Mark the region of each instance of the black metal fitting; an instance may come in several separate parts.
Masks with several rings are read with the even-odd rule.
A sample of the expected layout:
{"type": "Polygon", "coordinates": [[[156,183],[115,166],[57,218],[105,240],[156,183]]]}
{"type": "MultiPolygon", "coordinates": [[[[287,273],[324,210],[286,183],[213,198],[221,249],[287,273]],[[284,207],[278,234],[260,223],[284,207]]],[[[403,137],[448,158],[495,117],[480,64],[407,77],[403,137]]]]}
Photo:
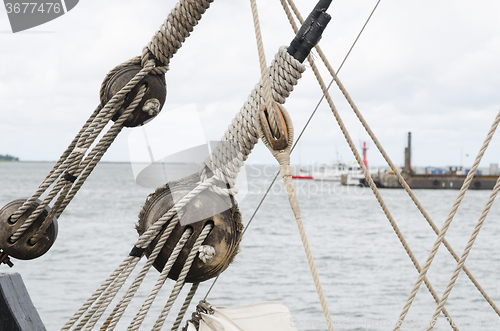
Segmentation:
{"type": "Polygon", "coordinates": [[[319,41],[324,30],[331,19],[331,16],[325,12],[333,0],[320,0],[304,22],[288,48],[288,53],[300,62],[302,63],[307,57],[312,49],[319,41]]]}

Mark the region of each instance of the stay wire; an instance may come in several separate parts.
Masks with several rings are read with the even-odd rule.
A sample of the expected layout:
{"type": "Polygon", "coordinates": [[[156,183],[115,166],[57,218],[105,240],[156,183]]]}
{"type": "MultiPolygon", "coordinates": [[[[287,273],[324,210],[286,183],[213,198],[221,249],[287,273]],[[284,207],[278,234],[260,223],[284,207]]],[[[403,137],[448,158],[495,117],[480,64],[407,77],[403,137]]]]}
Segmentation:
{"type": "MultiPolygon", "coordinates": [[[[382,0],[378,0],[376,4],[364,24],[346,55],[340,65],[328,86],[327,87],[327,92],[334,82],[339,73],[360,37],[381,1],[382,0]]],[[[274,177],[268,188],[259,203],[247,224],[238,240],[237,244],[231,251],[230,255],[232,255],[242,240],[244,235],[248,229],[264,201],[267,197],[271,189],[280,173],[279,170],[274,177]]],[[[325,94],[323,93],[315,108],[308,119],[292,147],[290,151],[290,155],[292,153],[302,136],[318,109],[325,97],[325,94]]],[[[222,273],[219,273],[214,280],[207,292],[203,300],[206,301],[214,286],[222,273]]],[[[222,269],[223,271],[227,266],[229,260],[227,260],[222,269]]]]}

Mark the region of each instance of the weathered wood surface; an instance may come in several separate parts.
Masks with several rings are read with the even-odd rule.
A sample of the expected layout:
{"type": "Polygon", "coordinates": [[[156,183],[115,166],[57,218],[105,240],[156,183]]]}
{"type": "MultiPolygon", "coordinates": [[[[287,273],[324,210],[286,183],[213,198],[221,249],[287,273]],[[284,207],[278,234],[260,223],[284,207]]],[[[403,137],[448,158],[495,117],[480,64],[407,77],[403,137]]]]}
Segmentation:
{"type": "Polygon", "coordinates": [[[20,274],[16,273],[8,274],[0,273],[0,331],[46,331],[46,330],[31,300],[20,274]]]}

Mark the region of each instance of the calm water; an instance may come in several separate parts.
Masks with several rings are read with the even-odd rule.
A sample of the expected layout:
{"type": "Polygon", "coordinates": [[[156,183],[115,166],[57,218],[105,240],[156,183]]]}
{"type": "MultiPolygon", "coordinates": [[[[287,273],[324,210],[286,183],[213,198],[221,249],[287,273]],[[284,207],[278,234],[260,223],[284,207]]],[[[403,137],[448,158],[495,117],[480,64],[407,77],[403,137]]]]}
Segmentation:
{"type": "MultiPolygon", "coordinates": [[[[417,277],[417,273],[390,226],[370,189],[343,187],[333,183],[321,184],[310,180],[296,183],[304,222],[336,330],[391,330],[417,277]]],[[[72,315],[125,257],[137,238],[134,228],[138,213],[147,195],[153,191],[135,184],[130,164],[100,164],[59,220],[59,236],[53,247],[45,256],[33,261],[14,261],[15,267],[0,266],[0,272],[16,272],[20,273],[48,330],[59,330],[72,315]]],[[[299,330],[327,330],[294,219],[281,183],[277,183],[255,218],[242,243],[242,250],[234,264],[222,275],[208,299],[215,306],[236,306],[265,301],[280,301],[289,307],[299,330]]],[[[500,206],[495,202],[466,264],[492,299],[500,305],[500,242],[500,206]]],[[[459,330],[500,330],[500,320],[465,275],[461,274],[445,307],[459,324],[459,330]]],[[[382,190],[382,195],[422,266],[436,237],[403,190],[382,190]]],[[[31,195],[51,167],[51,163],[0,163],[0,206],[11,200],[31,195]]],[[[460,256],[490,194],[485,191],[470,191],[467,195],[447,235],[448,240],[460,256]]],[[[247,166],[249,193],[239,202],[245,224],[248,220],[278,168],[247,166]]],[[[418,190],[416,194],[438,226],[444,222],[458,191],[418,190]]],[[[407,330],[425,330],[424,323],[430,319],[435,309],[435,303],[426,288],[422,286],[407,317],[407,330]]],[[[446,250],[441,247],[427,276],[440,296],[454,271],[454,261],[446,250]]],[[[116,330],[124,330],[148,293],[158,273],[154,269],[124,317],[125,321],[116,330]]],[[[141,329],[150,329],[170,292],[173,283],[169,280],[141,329]]],[[[194,302],[201,300],[212,282],[208,281],[200,286],[194,302]]],[[[441,318],[435,330],[450,330],[445,320],[441,318]]],[[[165,330],[175,317],[179,304],[171,312],[165,330]]]]}

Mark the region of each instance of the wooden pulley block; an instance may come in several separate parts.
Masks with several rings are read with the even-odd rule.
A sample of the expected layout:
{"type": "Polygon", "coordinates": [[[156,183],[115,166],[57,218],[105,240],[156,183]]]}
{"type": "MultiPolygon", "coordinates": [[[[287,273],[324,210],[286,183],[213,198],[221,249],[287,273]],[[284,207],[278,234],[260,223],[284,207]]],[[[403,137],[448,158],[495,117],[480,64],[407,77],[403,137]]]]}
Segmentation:
{"type": "MultiPolygon", "coordinates": [[[[214,226],[202,244],[202,245],[215,253],[211,259],[203,261],[197,254],[185,281],[192,283],[205,281],[218,275],[231,263],[238,251],[238,244],[242,228],[241,215],[236,205],[232,203],[231,198],[219,195],[207,189],[203,191],[185,206],[176,212],[181,216],[179,223],[175,227],[154,263],[154,267],[159,271],[163,269],[174,248],[187,228],[191,228],[193,232],[187,241],[168,275],[169,278],[176,280],[196,240],[206,225],[210,223],[214,226]]],[[[171,188],[167,183],[162,189],[158,189],[148,200],[140,213],[137,230],[140,235],[172,208],[175,203],[195,188],[197,184],[177,184],[171,188]]],[[[149,256],[170,220],[146,250],[146,255],[149,256]]]]}
{"type": "MultiPolygon", "coordinates": [[[[148,74],[128,93],[122,106],[115,114],[111,120],[116,121],[132,102],[138,93],[141,86],[146,84],[146,91],[144,96],[136,108],[129,116],[124,123],[124,127],[135,127],[147,123],[159,114],[166,100],[166,84],[164,75],[160,75],[148,74]]],[[[102,102],[103,106],[128,83],[143,68],[139,65],[132,65],[124,68],[115,73],[109,80],[104,88],[104,99],[102,102]]]]}
{"type": "Polygon", "coordinates": [[[12,222],[11,217],[23,204],[28,199],[17,199],[10,202],[0,210],[0,248],[8,255],[21,260],[29,260],[37,258],[46,253],[51,247],[57,238],[58,228],[57,218],[54,218],[42,237],[33,245],[30,240],[38,230],[50,212],[50,208],[46,207],[43,211],[23,234],[13,243],[10,238],[23,225],[25,220],[34,212],[41,202],[39,199],[35,201],[16,222],[12,222]]]}
{"type": "Polygon", "coordinates": [[[262,106],[259,112],[262,128],[265,137],[268,141],[271,146],[274,150],[285,150],[288,146],[288,131],[287,127],[286,122],[280,109],[277,104],[273,102],[272,105],[272,109],[267,109],[266,105],[262,106]],[[279,133],[279,137],[275,137],[271,131],[271,129],[268,118],[268,112],[273,111],[275,115],[276,123],[279,133]]]}

